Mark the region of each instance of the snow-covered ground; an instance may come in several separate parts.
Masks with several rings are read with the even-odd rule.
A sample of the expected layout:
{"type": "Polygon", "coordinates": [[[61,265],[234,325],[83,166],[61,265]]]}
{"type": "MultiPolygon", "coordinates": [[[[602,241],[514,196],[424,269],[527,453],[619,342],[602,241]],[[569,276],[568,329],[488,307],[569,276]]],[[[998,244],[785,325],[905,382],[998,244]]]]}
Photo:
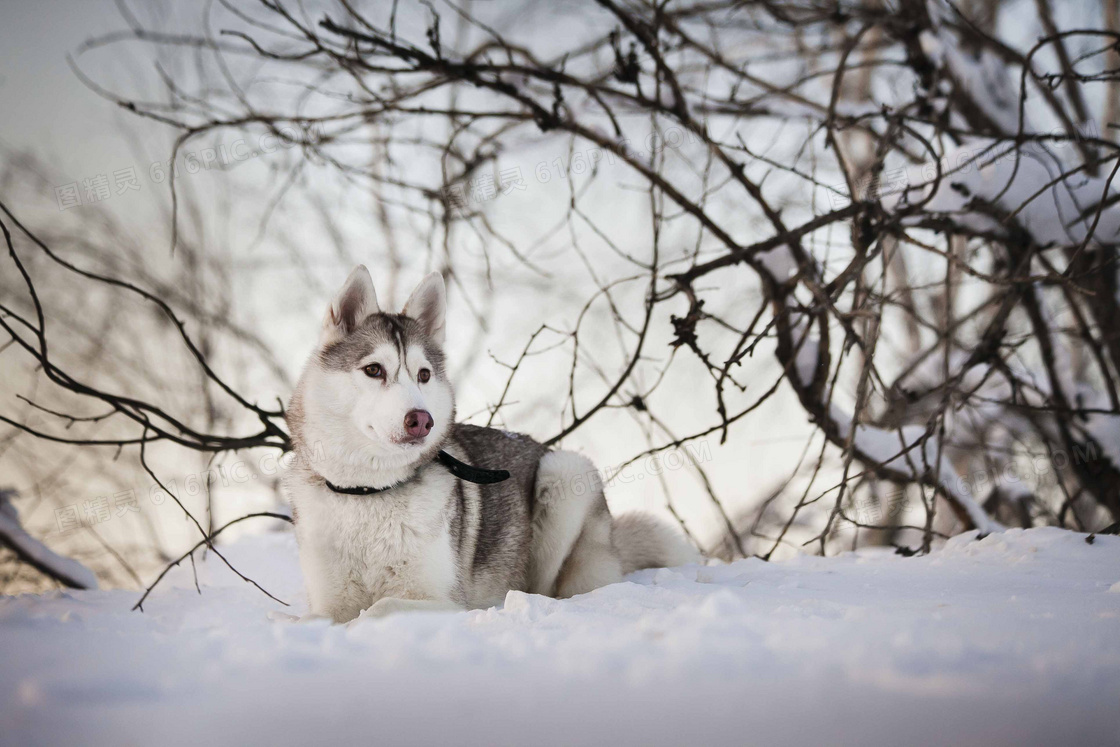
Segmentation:
{"type": "MultiPolygon", "coordinates": [[[[751,559],[727,565],[641,572],[618,584],[565,602],[511,591],[502,608],[459,613],[415,613],[343,626],[287,620],[282,609],[215,562],[199,563],[202,596],[195,591],[188,563],[145,603],[146,613],[130,612],[136,592],[90,591],[0,598],[0,744],[246,744],[659,744],[1120,744],[1120,539],[1038,529],[956,538],[929,557],[904,558],[882,551],[769,563],[751,559]]],[[[290,534],[246,538],[226,550],[234,564],[301,613],[301,580],[290,534]]]]}

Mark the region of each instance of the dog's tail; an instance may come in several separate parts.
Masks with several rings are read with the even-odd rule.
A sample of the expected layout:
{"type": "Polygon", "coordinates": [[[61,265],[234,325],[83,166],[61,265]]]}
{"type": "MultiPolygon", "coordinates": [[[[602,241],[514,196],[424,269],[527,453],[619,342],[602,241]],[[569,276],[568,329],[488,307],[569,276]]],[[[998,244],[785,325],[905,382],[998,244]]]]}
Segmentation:
{"type": "Polygon", "coordinates": [[[670,567],[701,562],[702,556],[678,530],[650,514],[641,512],[631,512],[614,517],[611,536],[612,542],[621,560],[623,573],[628,573],[641,569],[655,567],[670,567]]]}

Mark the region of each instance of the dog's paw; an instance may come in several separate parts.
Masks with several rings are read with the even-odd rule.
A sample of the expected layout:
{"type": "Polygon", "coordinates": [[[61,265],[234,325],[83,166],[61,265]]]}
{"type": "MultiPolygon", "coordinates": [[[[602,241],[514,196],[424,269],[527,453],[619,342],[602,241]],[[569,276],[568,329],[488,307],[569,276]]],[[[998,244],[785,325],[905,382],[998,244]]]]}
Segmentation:
{"type": "Polygon", "coordinates": [[[357,617],[347,623],[348,628],[354,626],[362,622],[363,620],[383,618],[395,613],[407,610],[412,608],[410,605],[411,600],[406,600],[397,598],[387,597],[379,600],[368,608],[361,611],[357,617]]]}
{"type": "Polygon", "coordinates": [[[277,622],[290,622],[294,623],[302,621],[299,616],[293,615],[277,610],[271,610],[267,613],[267,617],[270,621],[277,622]]]}
{"type": "Polygon", "coordinates": [[[380,599],[361,613],[347,625],[352,625],[364,619],[375,618],[382,618],[399,612],[443,612],[462,611],[461,607],[449,601],[433,600],[418,600],[387,597],[380,599]]]}
{"type": "Polygon", "coordinates": [[[416,601],[390,597],[380,599],[367,609],[362,612],[359,617],[381,618],[399,612],[415,609],[416,601]]]}

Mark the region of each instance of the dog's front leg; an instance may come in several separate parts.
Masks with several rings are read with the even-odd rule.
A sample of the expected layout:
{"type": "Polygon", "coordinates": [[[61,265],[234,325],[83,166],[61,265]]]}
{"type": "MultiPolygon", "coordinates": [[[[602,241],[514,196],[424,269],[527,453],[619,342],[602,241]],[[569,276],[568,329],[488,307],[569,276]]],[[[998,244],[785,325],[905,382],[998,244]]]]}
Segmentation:
{"type": "Polygon", "coordinates": [[[401,612],[438,612],[465,611],[464,607],[449,600],[431,599],[408,599],[392,597],[381,598],[358,616],[358,620],[365,618],[378,618],[401,612]]]}

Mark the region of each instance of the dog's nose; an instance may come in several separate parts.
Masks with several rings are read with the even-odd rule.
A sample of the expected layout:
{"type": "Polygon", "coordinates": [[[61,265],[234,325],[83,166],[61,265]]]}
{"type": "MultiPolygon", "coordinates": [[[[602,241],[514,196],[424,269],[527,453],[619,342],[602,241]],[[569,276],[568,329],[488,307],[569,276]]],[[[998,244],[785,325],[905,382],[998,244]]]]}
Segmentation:
{"type": "Polygon", "coordinates": [[[427,436],[434,425],[434,421],[430,413],[424,410],[411,410],[406,415],[404,421],[405,429],[409,436],[416,439],[421,439],[427,436]]]}

